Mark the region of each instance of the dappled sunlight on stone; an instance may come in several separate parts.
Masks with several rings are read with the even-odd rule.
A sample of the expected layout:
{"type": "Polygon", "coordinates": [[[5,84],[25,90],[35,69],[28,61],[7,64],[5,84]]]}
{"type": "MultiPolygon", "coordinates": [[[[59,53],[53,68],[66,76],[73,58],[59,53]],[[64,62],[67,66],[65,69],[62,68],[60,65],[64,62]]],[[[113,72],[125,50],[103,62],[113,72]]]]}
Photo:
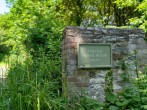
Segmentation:
{"type": "Polygon", "coordinates": [[[101,101],[105,101],[105,90],[107,82],[106,78],[107,74],[111,69],[113,70],[113,74],[112,76],[113,80],[112,82],[113,90],[115,94],[121,91],[125,84],[128,84],[123,80],[122,76],[124,72],[124,70],[120,67],[122,66],[120,62],[126,59],[125,64],[130,67],[131,70],[128,70],[128,75],[127,73],[125,77],[127,77],[136,78],[136,74],[134,70],[136,69],[134,63],[134,56],[130,56],[133,54],[134,50],[138,50],[137,58],[142,60],[138,60],[141,62],[139,66],[140,67],[146,62],[147,62],[146,58],[147,54],[146,49],[147,45],[144,41],[145,34],[144,34],[143,30],[139,29],[132,29],[104,28],[97,28],[97,29],[89,27],[90,28],[71,27],[67,27],[64,31],[62,45],[62,71],[67,77],[68,78],[64,80],[68,82],[67,83],[68,95],[70,96],[76,93],[81,90],[85,90],[85,92],[89,94],[92,98],[97,99],[101,101]],[[110,44],[112,47],[112,49],[103,48],[103,46],[98,47],[94,47],[95,45],[94,44],[100,45],[101,44],[110,44]],[[81,44],[84,44],[88,47],[84,47],[81,51],[80,48],[81,44]],[[106,62],[106,58],[107,60],[109,56],[112,61],[113,62],[106,62]],[[79,66],[80,60],[82,60],[81,62],[83,62],[81,67],[79,66]],[[100,67],[100,64],[104,64],[102,65],[100,67]],[[111,53],[111,49],[112,51],[112,56],[111,53]],[[80,57],[78,56],[81,55],[80,57]],[[99,66],[94,66],[97,65],[99,66]],[[109,64],[109,69],[108,67],[109,64]]]}

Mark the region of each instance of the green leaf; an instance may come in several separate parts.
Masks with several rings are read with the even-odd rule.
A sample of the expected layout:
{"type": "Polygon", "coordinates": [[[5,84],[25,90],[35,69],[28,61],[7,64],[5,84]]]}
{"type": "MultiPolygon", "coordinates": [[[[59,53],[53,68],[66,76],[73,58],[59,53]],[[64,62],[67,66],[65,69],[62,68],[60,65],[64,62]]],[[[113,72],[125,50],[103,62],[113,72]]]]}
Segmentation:
{"type": "Polygon", "coordinates": [[[124,100],[123,103],[123,105],[127,105],[130,101],[131,100],[124,100]]]}
{"type": "Polygon", "coordinates": [[[147,105],[143,105],[143,108],[146,110],[147,109],[147,105]]]}
{"type": "Polygon", "coordinates": [[[114,94],[110,93],[109,93],[107,94],[106,95],[106,100],[112,103],[115,103],[116,101],[116,96],[114,94]]]}
{"type": "Polygon", "coordinates": [[[116,102],[117,107],[118,106],[122,106],[123,104],[120,102],[116,102]]]}
{"type": "Polygon", "coordinates": [[[119,110],[119,108],[115,106],[111,106],[110,105],[109,110],[119,110]]]}

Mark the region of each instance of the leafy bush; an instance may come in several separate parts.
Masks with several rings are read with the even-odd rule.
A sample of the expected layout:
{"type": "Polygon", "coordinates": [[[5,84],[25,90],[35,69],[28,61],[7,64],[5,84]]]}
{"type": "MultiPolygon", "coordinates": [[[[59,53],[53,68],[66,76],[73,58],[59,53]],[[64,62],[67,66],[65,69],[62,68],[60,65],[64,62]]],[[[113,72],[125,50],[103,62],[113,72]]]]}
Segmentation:
{"type": "Polygon", "coordinates": [[[59,89],[61,85],[60,81],[59,83],[60,78],[58,74],[59,74],[60,69],[54,68],[57,62],[49,61],[49,58],[42,53],[42,54],[39,55],[38,59],[37,59],[32,62],[32,60],[28,58],[27,61],[22,64],[18,62],[13,63],[16,65],[11,65],[11,67],[10,67],[5,86],[3,88],[3,93],[1,96],[2,101],[1,99],[2,104],[0,107],[0,108],[4,108],[4,110],[6,110],[9,108],[11,108],[11,110],[34,110],[32,109],[37,110],[55,110],[59,108],[62,108],[62,105],[60,105],[62,98],[60,98],[60,93],[59,89]],[[54,73],[55,69],[57,73],[57,75],[55,78],[54,73]],[[48,68],[51,66],[52,64],[52,68],[48,68]]]}

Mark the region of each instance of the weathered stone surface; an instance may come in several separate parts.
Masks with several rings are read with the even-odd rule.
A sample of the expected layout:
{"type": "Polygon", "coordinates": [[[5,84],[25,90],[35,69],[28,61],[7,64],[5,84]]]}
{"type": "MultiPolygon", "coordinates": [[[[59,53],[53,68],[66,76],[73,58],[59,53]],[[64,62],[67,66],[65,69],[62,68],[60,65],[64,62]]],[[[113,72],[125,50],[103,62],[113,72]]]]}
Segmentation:
{"type": "Polygon", "coordinates": [[[76,69],[76,65],[67,65],[66,67],[66,71],[69,72],[70,71],[74,71],[76,69]]]}
{"type": "Polygon", "coordinates": [[[114,50],[114,52],[112,53],[117,54],[128,54],[129,53],[128,44],[125,42],[121,43],[116,43],[114,50]]]}
{"type": "Polygon", "coordinates": [[[70,54],[74,54],[75,53],[75,49],[73,48],[70,48],[66,49],[66,52],[70,54]]]}
{"type": "Polygon", "coordinates": [[[65,37],[65,43],[72,43],[76,42],[75,38],[71,37],[67,37],[66,39],[65,37]]]}
{"type": "Polygon", "coordinates": [[[139,71],[142,67],[142,65],[147,64],[147,44],[144,40],[145,35],[142,29],[134,29],[102,28],[94,28],[90,27],[86,28],[80,27],[73,27],[69,26],[71,27],[66,27],[66,28],[63,34],[62,49],[62,70],[67,76],[67,82],[68,96],[72,96],[76,93],[83,89],[93,98],[101,101],[105,101],[105,92],[104,90],[106,82],[105,79],[107,72],[111,69],[109,68],[86,68],[84,69],[78,68],[78,45],[81,43],[108,43],[112,45],[112,68],[114,72],[113,75],[113,83],[114,93],[117,93],[122,90],[122,89],[126,83],[123,81],[122,76],[124,72],[121,69],[122,64],[121,63],[122,60],[125,60],[125,62],[129,67],[130,69],[126,77],[136,78],[135,68],[134,61],[135,57],[133,56],[134,52],[134,50],[138,50],[137,58],[139,61],[139,71]]]}
{"type": "Polygon", "coordinates": [[[104,84],[105,83],[105,79],[100,77],[101,78],[93,78],[89,80],[90,84],[104,84]]]}
{"type": "Polygon", "coordinates": [[[137,47],[137,45],[135,44],[130,44],[128,45],[129,51],[130,53],[134,53],[134,51],[137,47]]]}
{"type": "Polygon", "coordinates": [[[83,82],[76,82],[75,85],[76,87],[80,87],[80,88],[84,87],[88,87],[89,85],[89,83],[83,82]]]}
{"type": "Polygon", "coordinates": [[[88,87],[86,92],[88,92],[90,96],[94,99],[98,99],[100,101],[105,101],[105,94],[104,89],[104,85],[94,84],[92,85],[91,85],[88,87]]]}
{"type": "Polygon", "coordinates": [[[70,82],[78,82],[79,80],[77,76],[69,76],[68,78],[67,76],[67,81],[70,82]]]}
{"type": "Polygon", "coordinates": [[[74,60],[70,59],[72,60],[67,60],[67,64],[70,65],[77,65],[77,60],[74,60]]]}
{"type": "Polygon", "coordinates": [[[112,58],[114,59],[112,60],[121,60],[123,58],[123,54],[120,53],[116,54],[117,53],[113,54],[112,58]]]}
{"type": "Polygon", "coordinates": [[[70,48],[77,49],[77,44],[75,43],[66,43],[64,48],[67,49],[65,48],[70,48]]]}

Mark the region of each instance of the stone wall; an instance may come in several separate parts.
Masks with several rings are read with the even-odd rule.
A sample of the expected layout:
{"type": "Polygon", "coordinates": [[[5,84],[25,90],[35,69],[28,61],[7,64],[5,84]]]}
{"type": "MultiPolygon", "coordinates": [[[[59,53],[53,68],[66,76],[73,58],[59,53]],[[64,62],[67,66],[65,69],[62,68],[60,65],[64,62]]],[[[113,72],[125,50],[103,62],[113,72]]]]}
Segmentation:
{"type": "Polygon", "coordinates": [[[96,68],[79,69],[78,66],[77,50],[79,42],[80,43],[108,43],[112,44],[112,68],[114,73],[113,76],[114,80],[113,81],[113,85],[114,91],[115,93],[122,89],[122,88],[125,85],[121,76],[123,73],[123,69],[122,71],[120,63],[123,59],[124,60],[129,64],[132,71],[129,71],[129,74],[131,74],[135,77],[134,71],[132,70],[135,70],[134,61],[133,63],[134,50],[138,51],[137,57],[139,60],[139,68],[141,69],[142,66],[147,63],[147,44],[144,39],[145,35],[142,29],[129,29],[107,28],[92,28],[70,27],[66,27],[63,33],[62,50],[62,69],[64,80],[67,84],[67,90],[68,96],[73,96],[73,94],[82,90],[86,91],[92,98],[97,99],[103,101],[105,100],[105,94],[104,90],[105,84],[105,77],[107,73],[110,69],[106,68],[102,69],[96,68]]]}

